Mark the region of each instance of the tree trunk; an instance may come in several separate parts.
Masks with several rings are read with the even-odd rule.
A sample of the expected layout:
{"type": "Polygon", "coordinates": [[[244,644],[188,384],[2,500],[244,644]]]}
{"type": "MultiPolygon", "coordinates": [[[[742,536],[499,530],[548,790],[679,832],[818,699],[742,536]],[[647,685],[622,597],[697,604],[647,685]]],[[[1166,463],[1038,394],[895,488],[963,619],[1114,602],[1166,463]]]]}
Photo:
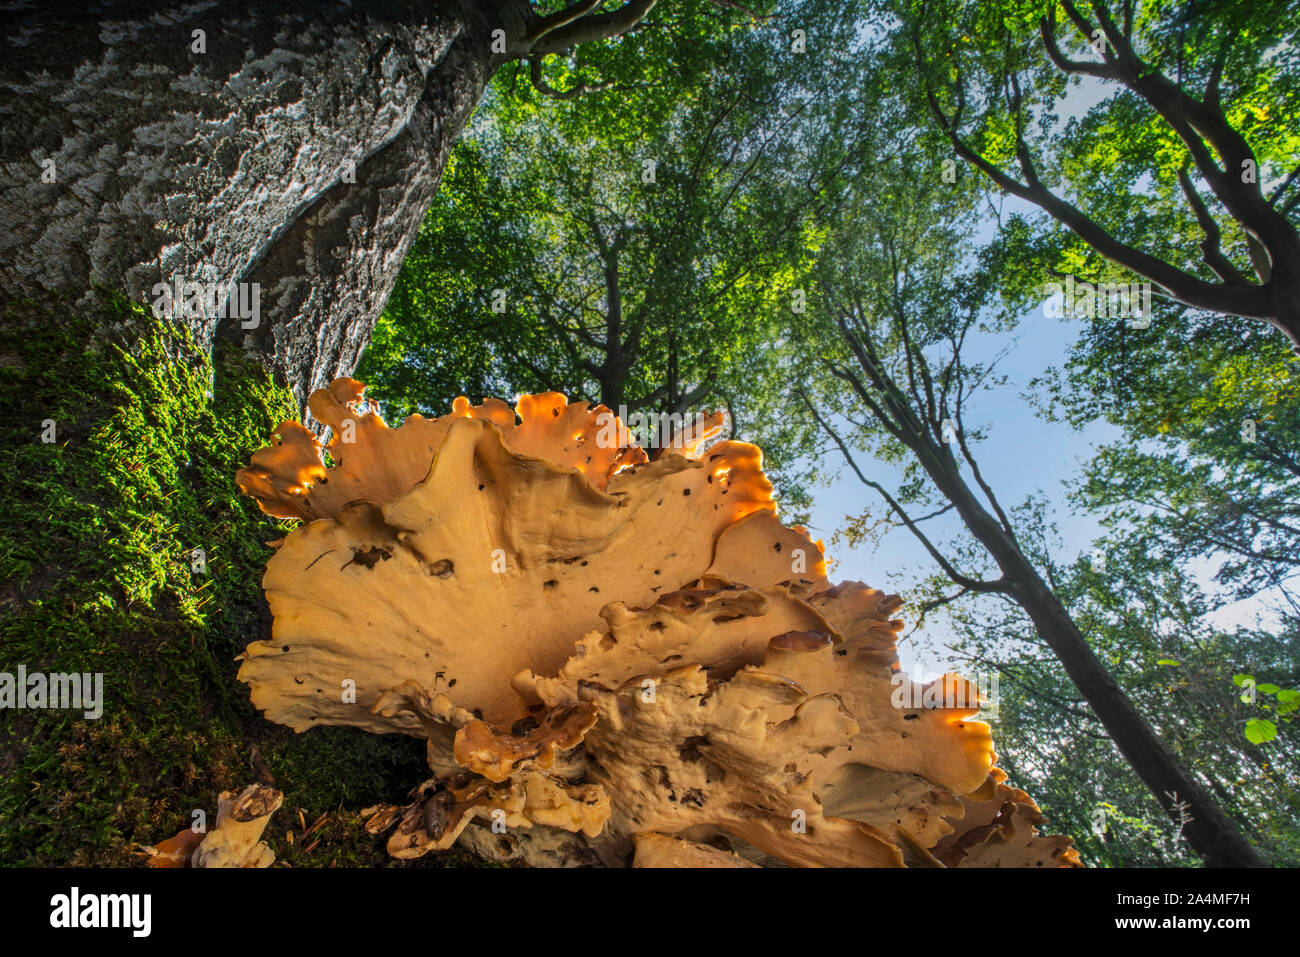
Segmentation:
{"type": "Polygon", "coordinates": [[[913,448],[932,479],[957,510],[970,532],[987,550],[1008,581],[1010,594],[1030,617],[1039,636],[1049,645],[1126,760],[1172,818],[1182,825],[1182,833],[1210,867],[1263,866],[1259,857],[1207,790],[1186,769],[1149,724],[1093,652],[1066,609],[996,518],[982,505],[936,446],[922,439],[913,448]],[[1180,804],[1186,808],[1185,818],[1179,811],[1180,804]]]}
{"type": "Polygon", "coordinates": [[[291,4],[246,0],[234,3],[138,5],[123,2],[38,6],[5,15],[6,45],[0,75],[5,136],[0,142],[0,290],[5,297],[58,295],[83,302],[93,285],[107,286],[140,301],[157,304],[163,283],[207,282],[217,302],[246,282],[245,304],[257,289],[258,315],[218,317],[233,310],[209,308],[182,315],[199,344],[209,351],[218,336],[239,341],[285,381],[299,399],[355,366],[438,186],[449,151],[496,68],[517,50],[532,15],[522,0],[291,4]]]}
{"type": "MultiPolygon", "coordinates": [[[[435,193],[450,149],[495,70],[509,59],[552,52],[628,29],[653,5],[647,1],[573,22],[538,16],[524,0],[323,0],[308,5],[252,0],[137,3],[54,0],[0,13],[0,413],[0,444],[15,473],[0,513],[0,641],[28,662],[63,660],[71,671],[95,662],[108,676],[112,721],[69,721],[52,712],[0,739],[15,768],[0,778],[0,800],[21,826],[0,835],[0,856],[40,864],[131,863],[138,840],[156,841],[160,821],[187,816],[199,794],[245,786],[248,772],[280,775],[299,807],[359,805],[349,782],[380,776],[403,791],[424,761],[390,742],[343,739],[332,729],[287,740],[275,725],[255,719],[233,659],[250,638],[269,637],[270,615],[259,584],[268,540],[278,533],[234,487],[234,472],[312,390],[353,369],[435,193]],[[151,754],[174,738],[209,756],[188,790],[155,762],[69,762],[66,754],[151,754]],[[121,295],[171,314],[175,322],[154,322],[144,310],[122,308],[121,295]],[[43,793],[86,795],[51,809],[43,793]],[[303,766],[325,770],[310,784],[291,772],[303,766]],[[205,571],[190,566],[196,549],[205,551],[205,571]],[[159,294],[180,284],[182,304],[159,294]],[[231,301],[258,308],[232,315],[231,301]]],[[[371,860],[373,840],[343,847],[344,860],[371,860]]]]}

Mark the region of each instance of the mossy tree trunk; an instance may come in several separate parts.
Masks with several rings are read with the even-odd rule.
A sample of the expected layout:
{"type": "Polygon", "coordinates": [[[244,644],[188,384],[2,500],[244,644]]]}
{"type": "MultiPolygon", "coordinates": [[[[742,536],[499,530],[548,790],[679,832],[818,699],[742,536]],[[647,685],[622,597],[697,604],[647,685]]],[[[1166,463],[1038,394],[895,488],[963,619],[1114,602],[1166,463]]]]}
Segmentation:
{"type": "Polygon", "coordinates": [[[305,864],[383,861],[383,851],[354,821],[360,804],[399,797],[422,774],[419,742],[332,729],[299,737],[259,718],[235,676],[234,655],[270,629],[260,583],[270,541],[284,533],[237,493],[232,475],[284,418],[296,418],[308,393],[355,363],[437,186],[454,140],[504,54],[492,53],[492,30],[519,37],[527,24],[523,3],[290,4],[248,1],[224,4],[35,6],[7,25],[0,74],[5,132],[0,144],[0,444],[7,493],[0,507],[0,671],[103,673],[103,715],[53,709],[7,712],[0,730],[0,859],[45,864],[121,864],[139,860],[132,850],[186,828],[195,809],[215,816],[217,792],[259,780],[285,789],[285,809],[267,837],[280,855],[305,864]],[[153,314],[156,283],[260,287],[260,322],[182,314],[173,321],[153,314]],[[317,847],[287,844],[299,812],[328,815],[317,847]]]}
{"type": "Polygon", "coordinates": [[[399,798],[424,765],[418,741],[392,736],[383,739],[342,729],[298,736],[259,717],[235,676],[235,655],[270,626],[259,584],[271,541],[285,533],[240,495],[230,476],[277,423],[297,411],[294,397],[232,345],[219,342],[211,359],[179,324],[165,322],[119,296],[102,294],[89,306],[37,300],[6,303],[0,315],[0,465],[7,493],[0,500],[0,672],[102,675],[99,715],[52,705],[0,714],[0,859],[10,864],[138,864],[135,845],[155,843],[190,825],[197,809],[214,821],[217,794],[257,781],[284,789],[286,809],[268,837],[280,857],[307,864],[379,862],[384,855],[354,821],[356,809],[384,794],[399,798]],[[287,844],[299,810],[313,819],[327,812],[317,847],[287,844]],[[220,367],[227,388],[213,395],[214,367],[220,367]]]}

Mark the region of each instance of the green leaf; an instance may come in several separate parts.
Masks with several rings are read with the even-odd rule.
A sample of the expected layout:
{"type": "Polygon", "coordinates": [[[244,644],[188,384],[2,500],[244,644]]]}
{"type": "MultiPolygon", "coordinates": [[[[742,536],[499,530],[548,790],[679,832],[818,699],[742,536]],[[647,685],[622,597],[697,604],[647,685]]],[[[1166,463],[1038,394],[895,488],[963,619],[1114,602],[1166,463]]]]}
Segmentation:
{"type": "Polygon", "coordinates": [[[1257,686],[1259,691],[1265,694],[1269,694],[1270,695],[1275,694],[1281,690],[1279,686],[1275,684],[1267,683],[1265,684],[1261,684],[1257,686]]]}
{"type": "Polygon", "coordinates": [[[1284,689],[1277,692],[1277,700],[1281,703],[1285,703],[1300,702],[1300,691],[1289,689],[1284,689]]]}
{"type": "Polygon", "coordinates": [[[1253,681],[1253,676],[1242,674],[1233,675],[1232,682],[1239,687],[1245,686],[1244,685],[1247,680],[1253,681]]]}
{"type": "Polygon", "coordinates": [[[1277,727],[1274,722],[1262,719],[1252,719],[1246,723],[1244,732],[1246,737],[1251,743],[1260,744],[1273,740],[1277,735],[1277,727]]]}
{"type": "Polygon", "coordinates": [[[1157,660],[1156,664],[1166,666],[1180,666],[1180,662],[1166,658],[1157,660]]]}

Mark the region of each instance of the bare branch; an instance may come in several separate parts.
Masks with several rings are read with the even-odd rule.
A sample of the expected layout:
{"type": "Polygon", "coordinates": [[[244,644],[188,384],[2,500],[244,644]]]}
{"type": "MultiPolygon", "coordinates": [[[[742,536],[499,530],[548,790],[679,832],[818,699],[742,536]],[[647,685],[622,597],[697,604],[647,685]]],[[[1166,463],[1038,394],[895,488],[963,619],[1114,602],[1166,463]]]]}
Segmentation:
{"type": "Polygon", "coordinates": [[[525,37],[525,41],[531,45],[553,31],[570,24],[592,12],[602,4],[605,0],[584,0],[584,2],[575,3],[561,10],[540,19],[525,37]]]}
{"type": "Polygon", "coordinates": [[[947,513],[955,507],[952,502],[932,512],[917,518],[914,520],[916,524],[926,521],[947,513]]]}
{"type": "Polygon", "coordinates": [[[1011,522],[1002,508],[991,487],[985,480],[967,443],[964,425],[961,414],[961,403],[957,402],[955,410],[958,443],[964,459],[972,470],[972,474],[996,514],[1000,524],[1018,550],[1020,545],[1011,522]]]}
{"type": "Polygon", "coordinates": [[[1233,36],[1230,32],[1220,40],[1216,54],[1206,86],[1203,97],[1204,102],[1213,109],[1221,111],[1220,88],[1220,82],[1233,36]]]}
{"type": "Polygon", "coordinates": [[[1057,68],[1070,75],[1085,75],[1107,79],[1118,79],[1119,75],[1114,66],[1104,63],[1071,60],[1063,54],[1057,42],[1055,34],[1055,8],[1053,4],[1052,14],[1040,19],[1040,34],[1049,57],[1057,68]]]}
{"type": "Polygon", "coordinates": [[[1005,576],[993,582],[973,578],[959,573],[938,550],[903,508],[883,486],[865,476],[844,441],[819,412],[803,390],[796,391],[818,425],[834,441],[848,464],[859,480],[882,496],[892,510],[925,548],[944,572],[954,583],[967,590],[981,593],[1008,592],[1008,585],[1005,576]]]}

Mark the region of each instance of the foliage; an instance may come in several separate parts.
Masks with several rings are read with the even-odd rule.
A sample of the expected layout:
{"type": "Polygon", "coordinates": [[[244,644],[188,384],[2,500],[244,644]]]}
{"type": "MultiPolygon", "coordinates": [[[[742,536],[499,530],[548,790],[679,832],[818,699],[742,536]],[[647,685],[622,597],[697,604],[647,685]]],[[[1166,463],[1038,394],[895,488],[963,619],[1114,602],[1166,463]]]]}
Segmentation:
{"type": "Polygon", "coordinates": [[[1144,547],[1173,561],[1214,560],[1223,601],[1241,600],[1267,591],[1294,616],[1296,577],[1300,569],[1300,366],[1279,334],[1263,334],[1242,320],[1205,322],[1191,310],[1161,310],[1150,330],[1129,334],[1130,344],[1121,350],[1113,323],[1093,323],[1085,328],[1064,370],[1051,370],[1040,380],[1045,389],[1042,407],[1050,417],[1079,426],[1100,415],[1124,429],[1125,440],[1105,445],[1083,471],[1074,494],[1079,503],[1102,514],[1105,526],[1141,538],[1144,547]]]}
{"type": "Polygon", "coordinates": [[[747,330],[743,303],[765,295],[748,277],[764,260],[761,192],[749,185],[774,104],[771,62],[738,24],[722,30],[702,11],[697,17],[649,28],[635,49],[582,46],[576,73],[597,75],[613,85],[570,100],[550,100],[519,79],[524,67],[499,75],[484,104],[485,117],[459,144],[438,199],[417,240],[363,366],[392,410],[408,411],[448,400],[461,390],[508,394],[556,389],[578,398],[644,411],[683,411],[712,389],[747,330]]]}
{"type": "MultiPolygon", "coordinates": [[[[789,372],[765,354],[778,337],[777,315],[788,314],[796,291],[793,277],[818,243],[811,216],[841,200],[848,176],[873,154],[873,120],[852,111],[837,83],[867,74],[852,59],[851,44],[827,40],[834,15],[816,4],[771,21],[735,24],[721,37],[677,29],[653,30],[646,56],[662,57],[673,68],[627,73],[619,56],[580,72],[615,80],[613,86],[559,102],[540,96],[509,70],[497,78],[476,128],[457,146],[445,183],[410,255],[359,372],[394,417],[414,411],[441,412],[455,394],[502,395],[551,390],[633,412],[729,411],[733,436],[748,437],[777,412],[772,391],[789,372]],[[833,80],[807,68],[814,57],[835,59],[844,72],[833,80]],[[807,27],[815,53],[792,50],[791,23],[807,27]]],[[[780,444],[767,466],[777,474],[792,463],[780,444]]],[[[785,484],[787,503],[802,501],[800,482],[785,484]]]]}
{"type": "Polygon", "coordinates": [[[1277,316],[1287,303],[1264,303],[1293,268],[1289,260],[1300,215],[1300,80],[1295,43],[1300,16],[1295,0],[1277,0],[1245,6],[1231,1],[1076,3],[1071,0],[1000,0],[996,2],[884,0],[871,8],[887,39],[888,61],[917,120],[940,128],[990,187],[1024,198],[1051,214],[1027,216],[1027,245],[1044,271],[1015,292],[1041,298],[1047,277],[1069,275],[1092,282],[1129,282],[1146,275],[1182,301],[1226,315],[1277,316]],[[1270,255],[1279,275],[1268,289],[1270,255]]]}
{"type": "Polygon", "coordinates": [[[1293,689],[1284,689],[1270,682],[1258,683],[1253,675],[1235,674],[1232,679],[1234,684],[1243,690],[1239,698],[1246,703],[1258,705],[1261,712],[1272,713],[1277,720],[1265,718],[1249,718],[1243,731],[1247,739],[1253,744],[1261,744],[1278,739],[1278,721],[1290,722],[1295,720],[1295,712],[1300,709],[1300,692],[1293,689]]]}

